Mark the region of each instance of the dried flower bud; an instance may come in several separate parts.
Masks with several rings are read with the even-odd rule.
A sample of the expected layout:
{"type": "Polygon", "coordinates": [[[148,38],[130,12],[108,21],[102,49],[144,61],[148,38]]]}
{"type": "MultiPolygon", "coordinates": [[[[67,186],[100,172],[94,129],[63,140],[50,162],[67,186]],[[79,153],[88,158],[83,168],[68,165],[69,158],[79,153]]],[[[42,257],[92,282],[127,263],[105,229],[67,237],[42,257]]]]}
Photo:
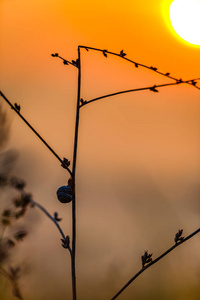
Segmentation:
{"type": "Polygon", "coordinates": [[[68,249],[70,245],[70,240],[69,236],[65,236],[67,237],[65,239],[61,239],[62,243],[63,243],[62,246],[66,249],[68,249]]]}
{"type": "Polygon", "coordinates": [[[123,57],[124,57],[126,56],[126,52],[125,54],[123,50],[120,51],[120,56],[123,57]]]}
{"type": "Polygon", "coordinates": [[[107,56],[107,50],[106,49],[102,51],[103,54],[106,58],[107,56]]]}
{"type": "Polygon", "coordinates": [[[52,57],[58,57],[58,53],[54,53],[56,54],[51,54],[52,57]]]}
{"type": "Polygon", "coordinates": [[[155,67],[150,66],[152,67],[149,68],[155,71],[157,71],[157,68],[155,67]]]}
{"type": "Polygon", "coordinates": [[[156,89],[156,85],[154,85],[154,86],[149,88],[149,90],[155,92],[160,92],[156,89]]]}
{"type": "Polygon", "coordinates": [[[182,237],[183,229],[179,229],[179,230],[176,234],[174,240],[176,244],[179,242],[183,241],[184,239],[184,237],[182,237]]]}
{"type": "Polygon", "coordinates": [[[59,222],[63,219],[58,217],[58,213],[56,212],[54,212],[54,219],[58,222],[59,222]]]}
{"type": "Polygon", "coordinates": [[[143,269],[145,265],[146,264],[152,262],[152,255],[154,254],[148,254],[148,251],[145,251],[143,256],[141,256],[142,264],[143,269]]]}
{"type": "Polygon", "coordinates": [[[70,166],[70,161],[64,157],[62,162],[61,166],[66,169],[70,166]]]}

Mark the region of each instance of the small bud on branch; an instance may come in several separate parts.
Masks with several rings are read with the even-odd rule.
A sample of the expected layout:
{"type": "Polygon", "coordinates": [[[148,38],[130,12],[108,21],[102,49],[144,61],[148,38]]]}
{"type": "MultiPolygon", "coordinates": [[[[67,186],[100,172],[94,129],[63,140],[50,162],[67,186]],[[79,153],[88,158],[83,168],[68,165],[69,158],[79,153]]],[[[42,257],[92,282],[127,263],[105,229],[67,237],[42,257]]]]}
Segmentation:
{"type": "Polygon", "coordinates": [[[182,237],[183,229],[179,229],[179,230],[176,234],[174,240],[177,245],[178,242],[182,242],[184,239],[184,237],[182,237]]]}
{"type": "Polygon", "coordinates": [[[142,262],[142,266],[144,269],[145,264],[152,262],[152,255],[154,254],[148,254],[148,251],[145,251],[143,256],[141,256],[142,262]]]}

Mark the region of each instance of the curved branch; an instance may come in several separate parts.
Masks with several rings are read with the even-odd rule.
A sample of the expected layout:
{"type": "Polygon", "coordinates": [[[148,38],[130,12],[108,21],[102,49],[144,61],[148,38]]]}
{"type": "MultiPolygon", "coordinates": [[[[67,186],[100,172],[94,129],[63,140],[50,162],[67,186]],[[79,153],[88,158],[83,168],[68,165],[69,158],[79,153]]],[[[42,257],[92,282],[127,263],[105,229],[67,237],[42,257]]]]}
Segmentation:
{"type": "MultiPolygon", "coordinates": [[[[55,224],[59,231],[63,239],[66,239],[66,237],[59,224],[54,217],[52,217],[50,213],[40,204],[31,198],[30,199],[30,203],[34,206],[38,207],[49,219],[51,219],[54,224],[55,224]]],[[[67,249],[69,250],[71,256],[72,258],[72,251],[70,247],[69,245],[67,249]]]]}
{"type": "MultiPolygon", "coordinates": [[[[15,106],[8,100],[4,94],[0,91],[0,95],[9,105],[18,115],[25,123],[36,135],[43,143],[53,154],[61,163],[63,166],[63,161],[58,155],[49,145],[41,136],[30,124],[21,114],[19,110],[19,109],[15,108],[17,107],[15,106]]],[[[67,170],[70,174],[72,177],[72,173],[71,170],[67,167],[65,165],[65,169],[67,169],[67,170]]]]}
{"type": "Polygon", "coordinates": [[[50,213],[40,204],[31,198],[30,201],[30,202],[33,206],[37,206],[46,216],[52,220],[57,227],[63,239],[65,239],[66,238],[60,226],[54,217],[52,217],[50,213]]]}
{"type": "Polygon", "coordinates": [[[200,232],[200,228],[199,228],[191,234],[186,237],[174,245],[158,257],[154,260],[149,263],[149,264],[145,266],[130,279],[120,290],[111,300],[113,300],[117,298],[133,281],[147,269],[160,260],[165,256],[171,252],[173,250],[188,240],[194,236],[198,233],[200,232]]]}
{"type": "MultiPolygon", "coordinates": [[[[159,91],[155,89],[157,88],[169,86],[171,86],[179,84],[188,83],[193,80],[188,80],[186,81],[179,81],[175,83],[168,83],[159,85],[149,86],[147,87],[134,89],[126,90],[114,93],[109,94],[92,99],[87,101],[83,101],[83,103],[79,106],[81,107],[86,105],[92,102],[102,99],[114,96],[121,94],[123,94],[133,92],[145,90],[150,90],[154,92],[158,92],[159,91]]],[[[195,80],[197,80],[196,78],[195,80]]],[[[200,89],[199,87],[198,89],[200,89]]]]}

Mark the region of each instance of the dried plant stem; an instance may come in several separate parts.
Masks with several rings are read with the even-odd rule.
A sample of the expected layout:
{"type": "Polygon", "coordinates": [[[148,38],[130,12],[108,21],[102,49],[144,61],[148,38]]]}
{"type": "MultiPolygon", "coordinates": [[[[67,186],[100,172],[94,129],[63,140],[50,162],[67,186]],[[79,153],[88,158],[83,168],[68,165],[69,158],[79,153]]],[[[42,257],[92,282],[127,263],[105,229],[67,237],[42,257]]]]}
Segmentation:
{"type": "Polygon", "coordinates": [[[113,300],[117,298],[133,281],[147,269],[152,266],[152,265],[156,263],[168,254],[173,250],[188,240],[194,236],[198,233],[200,232],[200,228],[199,228],[191,234],[186,237],[181,241],[177,243],[170,248],[154,260],[147,265],[145,266],[130,279],[119,291],[111,300],[113,300]]]}
{"type": "MultiPolygon", "coordinates": [[[[62,164],[63,162],[63,161],[58,155],[49,145],[41,136],[30,124],[21,114],[15,107],[6,97],[0,90],[0,95],[9,105],[19,116],[25,123],[36,135],[43,143],[53,154],[62,164]]],[[[71,176],[72,174],[70,170],[67,166],[66,168],[70,174],[71,176]]]]}
{"type": "Polygon", "coordinates": [[[187,83],[191,81],[192,80],[185,80],[187,81],[182,81],[178,83],[169,83],[157,85],[145,87],[142,88],[132,89],[121,91],[114,93],[105,95],[89,100],[85,101],[84,104],[80,105],[80,107],[84,106],[92,102],[96,102],[95,101],[110,97],[122,94],[133,92],[147,90],[153,90],[155,92],[157,91],[154,89],[158,88],[170,86],[174,86],[174,85],[187,83]]]}
{"type": "Polygon", "coordinates": [[[80,49],[78,46],[78,59],[79,63],[78,74],[78,83],[77,100],[76,117],[75,126],[74,145],[73,160],[72,175],[74,186],[74,193],[72,203],[72,257],[72,282],[73,300],[77,300],[76,283],[76,187],[76,170],[77,152],[78,144],[79,114],[80,107],[79,105],[80,101],[81,85],[81,64],[80,49]]]}
{"type": "MultiPolygon", "coordinates": [[[[169,78],[176,81],[180,80],[174,77],[170,76],[170,73],[166,73],[160,72],[157,68],[153,68],[151,65],[150,67],[146,65],[139,63],[128,58],[124,56],[123,57],[118,53],[113,52],[106,50],[101,49],[87,46],[80,45],[79,47],[88,50],[92,50],[102,52],[106,52],[104,53],[120,57],[125,60],[129,62],[134,64],[137,68],[139,66],[153,71],[159,74],[169,78]]],[[[199,80],[200,78],[197,78],[193,80],[199,80]]],[[[192,84],[193,86],[192,82],[188,82],[188,84],[192,84]]],[[[197,89],[200,89],[200,88],[194,85],[197,89]]]]}
{"type": "Polygon", "coordinates": [[[52,220],[57,227],[63,239],[65,239],[65,236],[59,224],[53,216],[51,216],[51,215],[42,205],[35,201],[36,200],[31,199],[30,202],[32,205],[38,207],[46,216],[52,220]]]}
{"type": "MultiPolygon", "coordinates": [[[[30,201],[30,203],[34,206],[38,207],[49,219],[51,219],[58,229],[63,239],[67,238],[66,237],[62,229],[59,224],[53,216],[40,204],[31,198],[30,201]]],[[[71,255],[72,255],[72,251],[70,247],[68,249],[71,255]]]]}

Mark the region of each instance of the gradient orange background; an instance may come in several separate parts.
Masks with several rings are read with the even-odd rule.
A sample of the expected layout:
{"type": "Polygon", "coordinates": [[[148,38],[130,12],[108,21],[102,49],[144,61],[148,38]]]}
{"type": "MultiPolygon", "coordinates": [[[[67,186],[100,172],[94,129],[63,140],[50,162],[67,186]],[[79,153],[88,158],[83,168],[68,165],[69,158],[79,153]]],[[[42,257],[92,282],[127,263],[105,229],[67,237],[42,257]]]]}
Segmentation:
{"type": "MultiPolygon", "coordinates": [[[[175,233],[182,227],[186,236],[199,227],[199,178],[200,162],[199,155],[200,91],[188,85],[161,88],[159,94],[146,91],[118,96],[93,103],[81,109],[79,147],[77,166],[78,193],[77,214],[78,221],[77,260],[77,279],[79,299],[110,299],[141,267],[140,257],[146,249],[154,253],[155,258],[172,245],[175,233]]],[[[77,70],[71,66],[64,66],[61,60],[51,57],[51,53],[57,52],[68,60],[77,59],[77,45],[87,45],[119,53],[123,48],[128,58],[140,63],[156,67],[162,72],[170,72],[172,76],[184,79],[200,77],[199,47],[192,46],[179,38],[170,26],[168,11],[171,0],[137,1],[80,1],[46,0],[42,1],[0,0],[1,49],[0,58],[1,70],[0,74],[1,90],[11,101],[21,105],[21,112],[61,157],[72,159],[77,85],[77,70]]],[[[30,265],[31,272],[20,281],[25,300],[56,299],[70,299],[71,291],[69,256],[60,245],[59,236],[51,221],[45,218],[35,209],[27,218],[27,222],[34,213],[40,217],[35,226],[31,225],[29,238],[21,245],[15,260],[30,265]]],[[[58,211],[63,219],[62,224],[66,235],[71,233],[71,206],[58,203],[55,193],[58,187],[66,183],[68,176],[56,160],[7,105],[3,104],[12,122],[12,129],[8,149],[13,147],[19,151],[19,158],[12,172],[27,180],[27,190],[32,192],[35,200],[44,205],[50,212],[58,211]]],[[[124,300],[133,299],[199,299],[199,255],[200,245],[197,236],[145,273],[118,298],[124,300]]],[[[104,57],[101,53],[82,50],[82,96],[85,100],[121,90],[171,82],[165,78],[151,71],[136,67],[120,58],[112,56],[104,57]]],[[[9,291],[4,300],[13,298],[9,291]]]]}

